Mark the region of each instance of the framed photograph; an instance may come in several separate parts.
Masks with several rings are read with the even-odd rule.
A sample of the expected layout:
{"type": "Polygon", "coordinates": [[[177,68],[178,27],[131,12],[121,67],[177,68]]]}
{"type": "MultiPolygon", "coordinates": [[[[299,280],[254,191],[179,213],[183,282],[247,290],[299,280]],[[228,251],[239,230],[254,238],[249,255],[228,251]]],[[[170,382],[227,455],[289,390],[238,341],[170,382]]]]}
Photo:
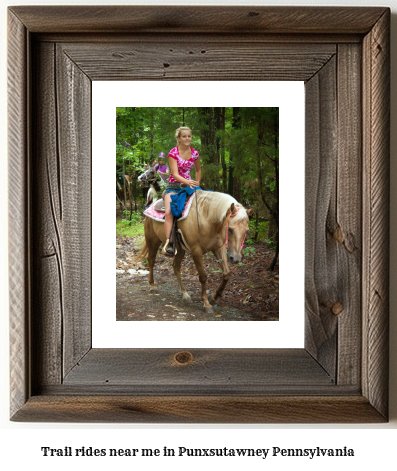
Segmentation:
{"type": "MultiPolygon", "coordinates": [[[[176,7],[93,6],[19,7],[8,8],[9,62],[8,69],[9,109],[10,268],[11,420],[26,422],[260,423],[375,423],[388,421],[389,124],[389,8],[377,7],[176,7]],[[289,348],[261,344],[200,346],[179,334],[171,346],[161,347],[132,342],[131,347],[95,347],[92,342],[93,308],[97,294],[93,288],[93,228],[98,219],[93,214],[92,182],[93,160],[93,90],[97,81],[163,84],[167,82],[236,82],[235,94],[242,93],[236,83],[256,84],[279,81],[304,83],[304,138],[305,142],[304,199],[304,240],[296,249],[304,252],[304,287],[287,310],[304,318],[304,346],[289,348]]],[[[216,324],[221,337],[223,322],[207,324],[216,324]]],[[[293,231],[287,243],[296,244],[293,231]]]]}
{"type": "MultiPolygon", "coordinates": [[[[126,348],[173,347],[182,338],[190,348],[251,348],[265,345],[269,348],[304,347],[304,83],[300,81],[253,81],[249,86],[243,81],[97,81],[92,83],[92,162],[92,290],[94,294],[92,301],[92,346],[126,348]],[[152,169],[143,166],[153,163],[161,149],[174,147],[176,129],[184,123],[192,127],[192,147],[199,152],[202,177],[205,198],[230,200],[230,193],[246,208],[256,208],[250,218],[250,230],[244,240],[242,234],[237,244],[242,259],[228,262],[229,277],[221,295],[211,309],[203,309],[202,292],[194,261],[191,254],[193,245],[189,240],[180,269],[182,280],[190,296],[186,302],[182,297],[172,266],[174,259],[166,257],[158,249],[154,269],[154,291],[149,284],[149,265],[145,260],[136,263],[136,255],[144,237],[143,211],[151,216],[160,232],[164,224],[164,212],[144,207],[143,195],[150,194],[145,175],[155,176],[152,169]],[[116,219],[117,230],[116,259],[117,266],[116,277],[114,269],[114,227],[103,222],[116,219]],[[114,160],[110,155],[115,155],[119,169],[115,212],[114,177],[114,160]],[[208,138],[217,134],[221,145],[210,147],[208,138]],[[277,254],[277,226],[282,253],[277,254]],[[130,183],[123,184],[122,173],[128,174],[130,183]],[[257,194],[259,178],[261,182],[260,201],[257,194]],[[214,132],[217,122],[220,128],[224,119],[224,128],[214,132]],[[293,232],[295,244],[291,244],[288,236],[293,232]],[[272,205],[277,209],[272,217],[269,211],[272,205]],[[302,307],[298,315],[295,309],[296,303],[302,307]],[[289,191],[293,187],[293,205],[289,191]],[[215,321],[209,326],[204,322],[194,321],[215,321]],[[114,141],[117,145],[117,157],[114,151],[114,141]],[[279,306],[283,314],[279,320],[279,306]],[[283,268],[279,270],[279,257],[283,268]],[[270,268],[275,259],[275,269],[270,268]]],[[[194,195],[178,224],[183,235],[207,250],[209,242],[201,241],[198,227],[203,228],[202,209],[197,211],[194,195]]],[[[209,297],[224,279],[223,260],[208,252],[203,257],[209,297]]],[[[225,226],[214,237],[223,257],[227,257],[225,226]]],[[[216,208],[210,208],[212,218],[216,208]]],[[[155,194],[160,197],[163,187],[155,194]]],[[[162,205],[161,198],[154,205],[162,205]]],[[[225,218],[227,208],[220,215],[225,218]]]]}

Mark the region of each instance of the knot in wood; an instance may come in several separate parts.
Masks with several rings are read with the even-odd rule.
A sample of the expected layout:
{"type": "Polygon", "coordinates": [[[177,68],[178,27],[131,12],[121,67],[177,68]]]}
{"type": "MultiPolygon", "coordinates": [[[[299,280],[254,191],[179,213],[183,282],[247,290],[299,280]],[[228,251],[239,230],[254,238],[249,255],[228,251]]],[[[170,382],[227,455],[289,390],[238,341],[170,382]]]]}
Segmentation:
{"type": "Polygon", "coordinates": [[[194,357],[193,356],[190,352],[186,351],[182,351],[184,352],[179,352],[175,354],[174,359],[178,364],[187,364],[192,362],[194,357]]]}
{"type": "Polygon", "coordinates": [[[333,235],[336,240],[341,244],[344,242],[344,234],[341,227],[338,225],[335,230],[333,235]]]}
{"type": "Polygon", "coordinates": [[[331,308],[332,313],[337,316],[338,316],[342,313],[343,309],[344,308],[342,303],[340,302],[335,302],[331,308]]]}

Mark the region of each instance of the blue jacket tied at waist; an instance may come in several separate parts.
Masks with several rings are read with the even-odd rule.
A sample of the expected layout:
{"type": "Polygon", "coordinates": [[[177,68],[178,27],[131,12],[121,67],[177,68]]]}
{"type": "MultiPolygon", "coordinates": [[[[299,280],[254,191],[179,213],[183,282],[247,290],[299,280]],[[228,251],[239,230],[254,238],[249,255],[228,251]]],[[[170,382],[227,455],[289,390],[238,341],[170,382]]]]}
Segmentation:
{"type": "Polygon", "coordinates": [[[185,205],[187,196],[191,196],[196,190],[203,190],[199,187],[195,187],[195,189],[189,188],[191,187],[186,187],[181,190],[178,194],[171,194],[171,200],[170,204],[171,210],[172,215],[177,218],[181,218],[185,205]]]}

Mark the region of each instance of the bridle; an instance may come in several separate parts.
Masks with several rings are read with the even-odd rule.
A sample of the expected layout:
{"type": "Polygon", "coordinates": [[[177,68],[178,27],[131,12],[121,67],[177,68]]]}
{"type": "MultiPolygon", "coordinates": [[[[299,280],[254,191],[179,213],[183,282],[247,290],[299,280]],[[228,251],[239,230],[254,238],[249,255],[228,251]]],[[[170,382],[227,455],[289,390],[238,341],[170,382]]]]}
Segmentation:
{"type": "Polygon", "coordinates": [[[152,180],[155,180],[155,176],[154,167],[149,167],[138,177],[138,181],[139,181],[146,185],[147,184],[149,183],[150,184],[152,180]],[[152,173],[153,175],[150,179],[149,177],[152,173]]]}
{"type": "MultiPolygon", "coordinates": [[[[228,236],[229,222],[230,218],[236,216],[238,212],[240,209],[240,207],[237,207],[237,209],[235,213],[230,213],[228,217],[226,229],[226,248],[228,248],[228,236]]],[[[246,238],[246,234],[245,234],[240,247],[240,252],[243,248],[243,246],[246,238]]]]}

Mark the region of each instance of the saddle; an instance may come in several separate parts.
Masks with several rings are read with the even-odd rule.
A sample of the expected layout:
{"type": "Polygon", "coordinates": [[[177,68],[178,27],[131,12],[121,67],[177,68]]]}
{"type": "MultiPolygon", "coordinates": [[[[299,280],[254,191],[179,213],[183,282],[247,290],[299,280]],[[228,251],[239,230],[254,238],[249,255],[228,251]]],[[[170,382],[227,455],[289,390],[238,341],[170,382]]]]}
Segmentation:
{"type": "MultiPolygon", "coordinates": [[[[163,197],[163,196],[158,200],[157,201],[154,206],[154,209],[159,212],[164,212],[165,214],[165,203],[163,197]]],[[[190,199],[190,195],[186,200],[186,202],[190,199]]]]}
{"type": "Polygon", "coordinates": [[[165,214],[165,203],[163,199],[159,199],[156,203],[155,202],[154,209],[159,212],[164,212],[165,214]]]}

